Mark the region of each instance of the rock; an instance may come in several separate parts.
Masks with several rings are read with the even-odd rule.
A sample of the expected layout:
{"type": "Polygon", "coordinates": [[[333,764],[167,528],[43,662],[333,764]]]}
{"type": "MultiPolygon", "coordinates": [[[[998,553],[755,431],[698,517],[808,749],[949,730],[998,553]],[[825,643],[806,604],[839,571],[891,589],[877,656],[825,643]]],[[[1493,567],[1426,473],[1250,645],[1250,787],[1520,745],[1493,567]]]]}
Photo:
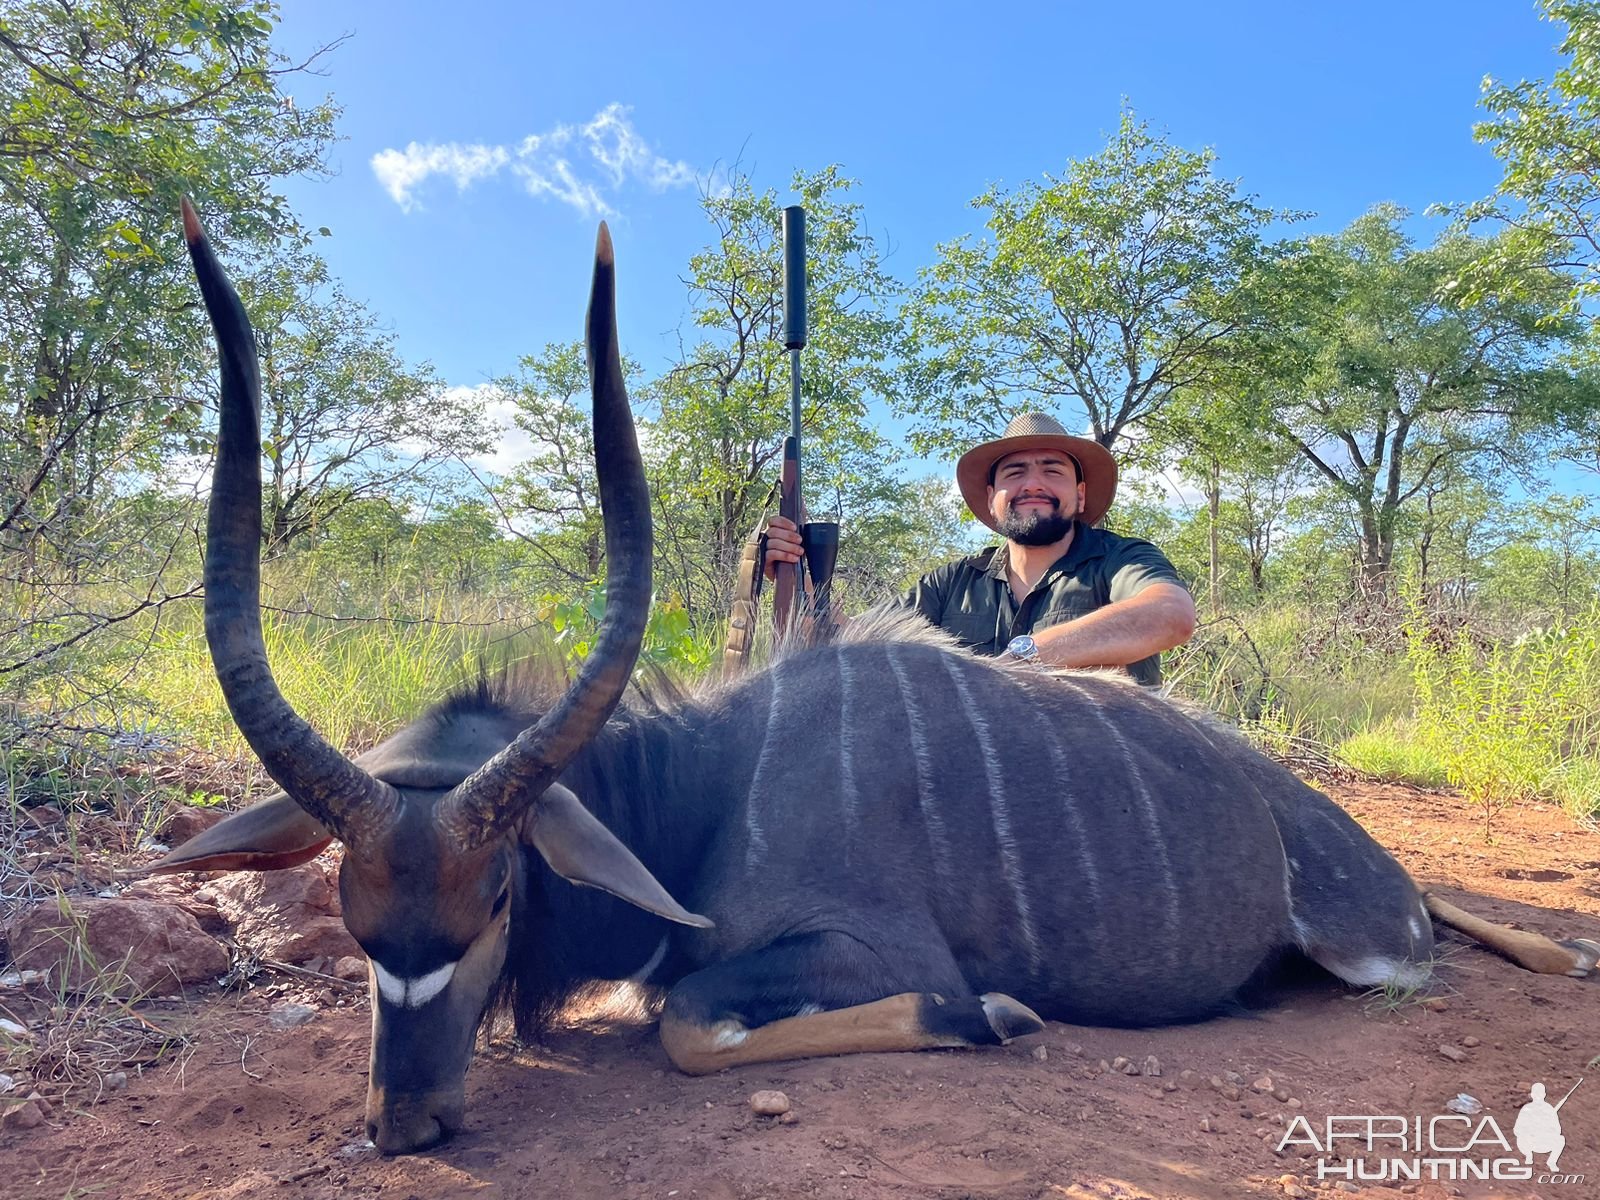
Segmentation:
{"type": "Polygon", "coordinates": [[[148,900],[175,906],[190,914],[204,931],[215,936],[227,936],[232,934],[231,925],[216,907],[214,892],[197,887],[192,878],[185,876],[163,876],[138,880],[128,886],[122,894],[125,898],[148,900]]]}
{"type": "Polygon", "coordinates": [[[1275,1088],[1273,1092],[1273,1097],[1281,1103],[1287,1102],[1292,1096],[1286,1088],[1275,1088]]]}
{"type": "Polygon", "coordinates": [[[1173,1093],[1179,1090],[1178,1084],[1170,1081],[1162,1083],[1162,1091],[1165,1093],[1173,1093]]]}
{"type": "Polygon", "coordinates": [[[1224,1079],[1229,1083],[1236,1085],[1242,1085],[1244,1081],[1242,1075],[1235,1071],[1229,1070],[1224,1073],[1224,1079]]]}
{"type": "Polygon", "coordinates": [[[1335,1185],[1336,1189],[1345,1192],[1354,1193],[1360,1190],[1354,1183],[1346,1180],[1340,1180],[1335,1185]]]}
{"type": "Polygon", "coordinates": [[[50,1102],[44,1097],[36,1092],[32,1092],[26,1098],[27,1101],[36,1105],[43,1116],[47,1119],[53,1114],[54,1110],[50,1102]]]}
{"type": "Polygon", "coordinates": [[[16,1080],[13,1075],[5,1073],[0,1073],[0,1093],[11,1091],[16,1086],[16,1080]]]}
{"type": "Polygon", "coordinates": [[[355,955],[348,955],[336,960],[333,965],[331,973],[339,979],[354,982],[364,981],[368,976],[366,958],[355,955]]]}
{"type": "Polygon", "coordinates": [[[102,1081],[107,1091],[115,1092],[124,1090],[127,1085],[127,1074],[123,1071],[116,1071],[105,1074],[102,1081]]]}
{"type": "Polygon", "coordinates": [[[1162,1073],[1162,1067],[1158,1058],[1152,1054],[1145,1058],[1141,1067],[1141,1074],[1148,1077],[1160,1077],[1162,1073]]]}
{"type": "Polygon", "coordinates": [[[318,1010],[308,1005],[293,1003],[285,1003],[274,1007],[269,1014],[269,1021],[275,1029],[285,1030],[305,1024],[315,1018],[318,1010]]]}
{"type": "Polygon", "coordinates": [[[1422,1008],[1432,1012],[1442,1012],[1447,1010],[1449,1006],[1445,998],[1441,997],[1427,997],[1419,1002],[1422,1008]]]}
{"type": "Polygon", "coordinates": [[[10,1038],[18,1040],[32,1040],[32,1034],[25,1025],[10,1019],[0,1018],[0,1033],[10,1038]]]}
{"type": "Polygon", "coordinates": [[[171,991],[174,985],[208,981],[228,971],[229,951],[202,929],[192,914],[170,903],[124,897],[116,899],[74,898],[66,914],[55,900],[25,911],[11,923],[8,933],[15,965],[44,971],[52,980],[72,991],[86,991],[97,983],[125,996],[171,991]]]}
{"type": "Polygon", "coordinates": [[[1302,1107],[1302,1103],[1297,1097],[1289,1096],[1284,1102],[1286,1106],[1292,1109],[1298,1109],[1302,1107]]]}
{"type": "Polygon", "coordinates": [[[1469,1056],[1465,1050],[1450,1044],[1441,1044],[1438,1048],[1438,1054],[1455,1063],[1463,1063],[1469,1056]]]}
{"type": "Polygon", "coordinates": [[[1118,1055],[1110,1062],[1109,1069],[1114,1071],[1125,1072],[1128,1067],[1132,1065],[1131,1060],[1124,1056],[1118,1055]]]}
{"type": "Polygon", "coordinates": [[[798,1123],[798,1116],[793,1110],[780,1113],[777,1119],[779,1124],[792,1125],[798,1123]]]}
{"type": "Polygon", "coordinates": [[[1297,1181],[1292,1181],[1282,1185],[1283,1194],[1295,1200],[1301,1200],[1313,1194],[1305,1188],[1297,1181]]]}
{"type": "Polygon", "coordinates": [[[7,1111],[0,1125],[9,1130],[23,1130],[36,1128],[44,1123],[45,1117],[36,1101],[28,1101],[7,1111]]]}
{"type": "Polygon", "coordinates": [[[239,942],[259,957],[300,965],[316,957],[335,960],[362,954],[341,920],[337,886],[337,867],[320,859],[281,871],[233,873],[213,883],[219,910],[232,924],[239,942]]]}
{"type": "Polygon", "coordinates": [[[763,1090],[753,1093],[749,1098],[749,1107],[757,1116],[780,1116],[790,1111],[790,1101],[784,1092],[776,1090],[763,1090]]]}
{"type": "Polygon", "coordinates": [[[1036,1060],[1042,1062],[1047,1061],[1049,1057],[1047,1047],[1042,1045],[1035,1047],[1032,1051],[1032,1057],[1036,1060]]]}
{"type": "Polygon", "coordinates": [[[1213,1132],[1214,1128],[1213,1123],[1209,1117],[1205,1117],[1200,1119],[1199,1128],[1201,1132],[1213,1132]]]}
{"type": "Polygon", "coordinates": [[[1479,1047],[1481,1043],[1480,1039],[1475,1036],[1469,1035],[1462,1039],[1461,1043],[1463,1047],[1470,1049],[1479,1047]]]}
{"type": "Polygon", "coordinates": [[[157,830],[157,835],[169,845],[177,846],[205,831],[228,815],[227,811],[212,807],[199,807],[185,804],[175,808],[157,830]]]}
{"type": "Polygon", "coordinates": [[[1276,1085],[1270,1076],[1264,1075],[1254,1080],[1251,1086],[1256,1092],[1266,1094],[1272,1094],[1276,1089],[1276,1085]]]}
{"type": "Polygon", "coordinates": [[[1220,1095],[1225,1099],[1231,1102],[1238,1102],[1241,1098],[1242,1094],[1239,1088],[1231,1084],[1224,1084],[1220,1091],[1220,1095]]]}

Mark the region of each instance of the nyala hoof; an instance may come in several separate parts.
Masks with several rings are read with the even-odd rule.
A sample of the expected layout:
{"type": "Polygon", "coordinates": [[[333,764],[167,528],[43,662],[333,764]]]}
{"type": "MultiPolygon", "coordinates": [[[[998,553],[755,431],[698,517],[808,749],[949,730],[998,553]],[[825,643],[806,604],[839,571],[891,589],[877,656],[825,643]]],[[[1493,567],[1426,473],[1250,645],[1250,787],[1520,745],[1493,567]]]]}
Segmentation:
{"type": "Polygon", "coordinates": [[[993,1033],[1002,1045],[1016,1038],[1040,1032],[1045,1028],[1044,1021],[1030,1008],[1011,997],[1000,993],[987,993],[980,998],[984,1014],[993,1033]]]}
{"type": "Polygon", "coordinates": [[[1566,973],[1570,976],[1580,978],[1588,977],[1597,964],[1600,964],[1600,943],[1589,939],[1573,939],[1558,943],[1564,948],[1574,953],[1575,959],[1573,966],[1566,973]]]}

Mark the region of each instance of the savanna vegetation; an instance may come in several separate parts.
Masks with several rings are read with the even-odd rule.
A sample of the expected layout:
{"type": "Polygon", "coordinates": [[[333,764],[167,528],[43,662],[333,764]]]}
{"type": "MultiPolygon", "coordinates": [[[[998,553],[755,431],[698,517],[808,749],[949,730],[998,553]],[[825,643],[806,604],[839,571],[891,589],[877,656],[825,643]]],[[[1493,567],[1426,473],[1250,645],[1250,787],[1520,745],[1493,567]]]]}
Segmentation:
{"type": "MultiPolygon", "coordinates": [[[[1043,408],[1092,433],[1129,467],[1109,525],[1159,542],[1193,583],[1204,624],[1167,667],[1176,689],[1248,724],[1280,752],[1428,785],[1455,785],[1488,821],[1497,805],[1538,797],[1600,812],[1600,543],[1589,472],[1600,469],[1600,353],[1590,303],[1600,280],[1593,216],[1600,203],[1600,3],[1544,1],[1567,63],[1549,82],[1488,83],[1477,137],[1505,166],[1497,194],[1419,219],[1385,205],[1334,231],[1216,174],[1211,152],[1175,145],[1127,108],[1099,154],[1063,164],[1042,147],[1037,178],[975,198],[972,230],[938,247],[915,278],[891,275],[847,172],[829,164],[798,170],[780,192],[743,175],[703,197],[705,247],[685,264],[686,314],[677,361],[656,373],[630,367],[655,502],[657,594],[645,658],[691,676],[715,669],[741,541],[765,511],[788,418],[788,373],[781,348],[780,207],[792,192],[810,214],[811,328],[805,379],[808,503],[844,524],[837,598],[857,610],[977,541],[946,480],[906,471],[905,453],[953,458],[1021,410],[1043,408]],[[886,412],[909,424],[905,447],[883,432],[886,412]]],[[[197,197],[255,318],[263,368],[267,619],[274,667],[291,701],[336,743],[361,748],[476,671],[534,652],[581,660],[603,605],[604,552],[591,464],[582,347],[557,343],[484,368],[492,389],[451,390],[427,363],[407,363],[374,310],[346,293],[279,192],[285,178],[321,170],[340,117],[335,99],[306,103],[309,66],[337,66],[337,46],[295,63],[274,50],[276,10],[262,0],[12,0],[0,7],[0,783],[8,805],[113,806],[138,822],[174,797],[207,804],[249,772],[212,680],[199,625],[200,528],[214,419],[214,357],[172,217],[182,193],[197,197]],[[491,440],[487,401],[504,401],[535,448],[502,475],[472,465],[491,440]]]]}

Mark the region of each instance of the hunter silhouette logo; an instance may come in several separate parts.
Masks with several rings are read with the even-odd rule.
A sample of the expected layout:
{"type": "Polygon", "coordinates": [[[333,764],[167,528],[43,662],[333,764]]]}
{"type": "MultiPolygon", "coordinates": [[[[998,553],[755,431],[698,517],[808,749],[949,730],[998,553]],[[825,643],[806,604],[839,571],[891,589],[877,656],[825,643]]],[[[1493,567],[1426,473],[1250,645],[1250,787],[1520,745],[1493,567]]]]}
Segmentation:
{"type": "Polygon", "coordinates": [[[1526,1163],[1531,1164],[1535,1155],[1548,1155],[1546,1166],[1551,1171],[1555,1171],[1566,1142],[1560,1126],[1559,1111],[1583,1081],[1582,1076],[1559,1102],[1552,1106],[1545,1099],[1546,1089],[1542,1082],[1535,1082],[1530,1089],[1530,1101],[1521,1108],[1513,1128],[1517,1148],[1524,1156],[1526,1163]]]}
{"type": "Polygon", "coordinates": [[[1582,1076],[1555,1105],[1547,1102],[1544,1082],[1532,1083],[1528,1102],[1520,1107],[1509,1139],[1492,1115],[1443,1114],[1432,1117],[1389,1115],[1338,1115],[1326,1117],[1319,1130],[1305,1116],[1296,1116],[1279,1143],[1279,1150],[1300,1146],[1318,1153],[1316,1172],[1319,1179],[1340,1178],[1354,1182],[1385,1183],[1420,1180],[1449,1181],[1471,1180],[1530,1181],[1542,1184],[1582,1184],[1585,1175],[1557,1173],[1567,1143],[1561,1129],[1560,1110],[1583,1082],[1582,1076]]]}

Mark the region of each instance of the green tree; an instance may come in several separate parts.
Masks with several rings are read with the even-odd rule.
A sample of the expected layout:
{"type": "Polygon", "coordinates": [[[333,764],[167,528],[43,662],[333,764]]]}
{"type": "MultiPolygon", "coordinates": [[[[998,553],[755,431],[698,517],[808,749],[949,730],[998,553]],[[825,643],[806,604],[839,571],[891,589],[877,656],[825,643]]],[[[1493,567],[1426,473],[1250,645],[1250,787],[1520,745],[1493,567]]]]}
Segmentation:
{"type": "Polygon", "coordinates": [[[336,113],[328,102],[297,102],[290,90],[305,64],[288,63],[270,44],[277,12],[272,3],[208,0],[14,0],[0,8],[0,569],[0,673],[13,685],[50,675],[51,656],[195,586],[191,578],[166,578],[191,561],[193,506],[144,504],[138,494],[159,467],[176,456],[207,452],[202,415],[215,386],[213,360],[176,223],[179,195],[193,195],[220,244],[264,252],[282,238],[304,240],[276,188],[284,176],[320,171],[336,113]],[[84,578],[97,584],[92,601],[68,592],[84,578]]]}
{"type": "MultiPolygon", "coordinates": [[[[512,420],[531,440],[531,450],[495,488],[496,501],[507,519],[506,525],[548,567],[556,590],[591,584],[603,576],[604,538],[595,472],[591,423],[588,411],[590,385],[583,343],[548,344],[539,355],[523,356],[515,373],[495,380],[496,387],[512,405],[512,420]]],[[[623,362],[631,384],[639,369],[632,361],[623,362]]]]}
{"type": "Polygon", "coordinates": [[[392,335],[380,330],[375,315],[330,278],[326,264],[315,255],[293,251],[241,284],[253,322],[261,365],[263,448],[269,464],[264,479],[264,537],[268,554],[278,554],[351,503],[376,498],[400,499],[423,484],[432,465],[488,449],[483,412],[473,396],[448,391],[428,365],[412,368],[401,362],[392,335]]]}
{"type": "MultiPolygon", "coordinates": [[[[789,426],[789,365],[778,335],[782,319],[781,201],[773,191],[758,191],[747,176],[735,175],[726,193],[702,197],[715,240],[690,260],[688,279],[691,330],[675,365],[647,391],[659,414],[648,433],[663,580],[684,599],[696,621],[724,615],[742,542],[762,514],[789,426]]],[[[794,177],[793,188],[807,212],[809,341],[803,355],[804,493],[812,516],[835,515],[850,525],[857,496],[892,487],[892,451],[868,421],[868,400],[886,392],[900,327],[889,309],[898,289],[885,270],[849,181],[836,166],[794,177]]],[[[847,529],[845,558],[853,545],[847,529]]]]}
{"type": "Polygon", "coordinates": [[[913,350],[897,406],[915,419],[911,443],[919,453],[940,452],[996,433],[1022,408],[1081,407],[1094,438],[1108,448],[1124,442],[1123,456],[1140,451],[1128,436],[1185,388],[1204,385],[1222,360],[1222,347],[1252,311],[1237,289],[1262,251],[1262,229],[1284,215],[1265,209],[1235,183],[1215,177],[1212,151],[1190,152],[1155,135],[1127,108],[1104,151],[1011,192],[994,187],[972,202],[984,215],[990,237],[976,241],[964,237],[938,246],[939,260],[925,271],[908,307],[913,350]]]}
{"type": "Polygon", "coordinates": [[[1461,283],[1471,298],[1480,297],[1489,289],[1506,285],[1506,267],[1530,261],[1578,270],[1572,280],[1572,299],[1576,304],[1600,292],[1600,159],[1600,4],[1593,0],[1539,0],[1541,18],[1567,27],[1558,50],[1569,59],[1549,82],[1524,80],[1510,84],[1486,77],[1480,104],[1488,116],[1474,127],[1475,140],[1489,145],[1502,166],[1502,178],[1491,196],[1471,204],[1442,207],[1468,225],[1487,219],[1504,228],[1503,236],[1486,243],[1480,259],[1464,266],[1461,283]]]}
{"type": "Polygon", "coordinates": [[[1573,370],[1564,361],[1583,343],[1585,325],[1565,309],[1568,279],[1552,267],[1522,267],[1501,286],[1462,300],[1450,286],[1466,265],[1484,259],[1484,240],[1449,234],[1427,249],[1416,249],[1401,228],[1404,210],[1382,205],[1336,236],[1307,238],[1290,257],[1267,269],[1277,326],[1255,343],[1262,375],[1275,389],[1274,423],[1279,434],[1299,451],[1353,515],[1360,538],[1360,571],[1364,587],[1386,589],[1393,578],[1395,544],[1402,520],[1438,473],[1454,465],[1525,477],[1535,451],[1567,414],[1593,409],[1596,393],[1593,373],[1573,370]]]}
{"type": "Polygon", "coordinates": [[[266,244],[296,227],[272,184],[286,175],[318,170],[333,130],[330,104],[296,105],[284,86],[298,69],[271,50],[275,6],[184,0],[90,0],[86,4],[25,0],[0,12],[0,268],[0,536],[10,550],[39,537],[61,546],[72,523],[128,471],[148,468],[194,433],[202,392],[192,374],[204,325],[196,320],[175,217],[179,194],[195,194],[220,238],[266,244]]]}

